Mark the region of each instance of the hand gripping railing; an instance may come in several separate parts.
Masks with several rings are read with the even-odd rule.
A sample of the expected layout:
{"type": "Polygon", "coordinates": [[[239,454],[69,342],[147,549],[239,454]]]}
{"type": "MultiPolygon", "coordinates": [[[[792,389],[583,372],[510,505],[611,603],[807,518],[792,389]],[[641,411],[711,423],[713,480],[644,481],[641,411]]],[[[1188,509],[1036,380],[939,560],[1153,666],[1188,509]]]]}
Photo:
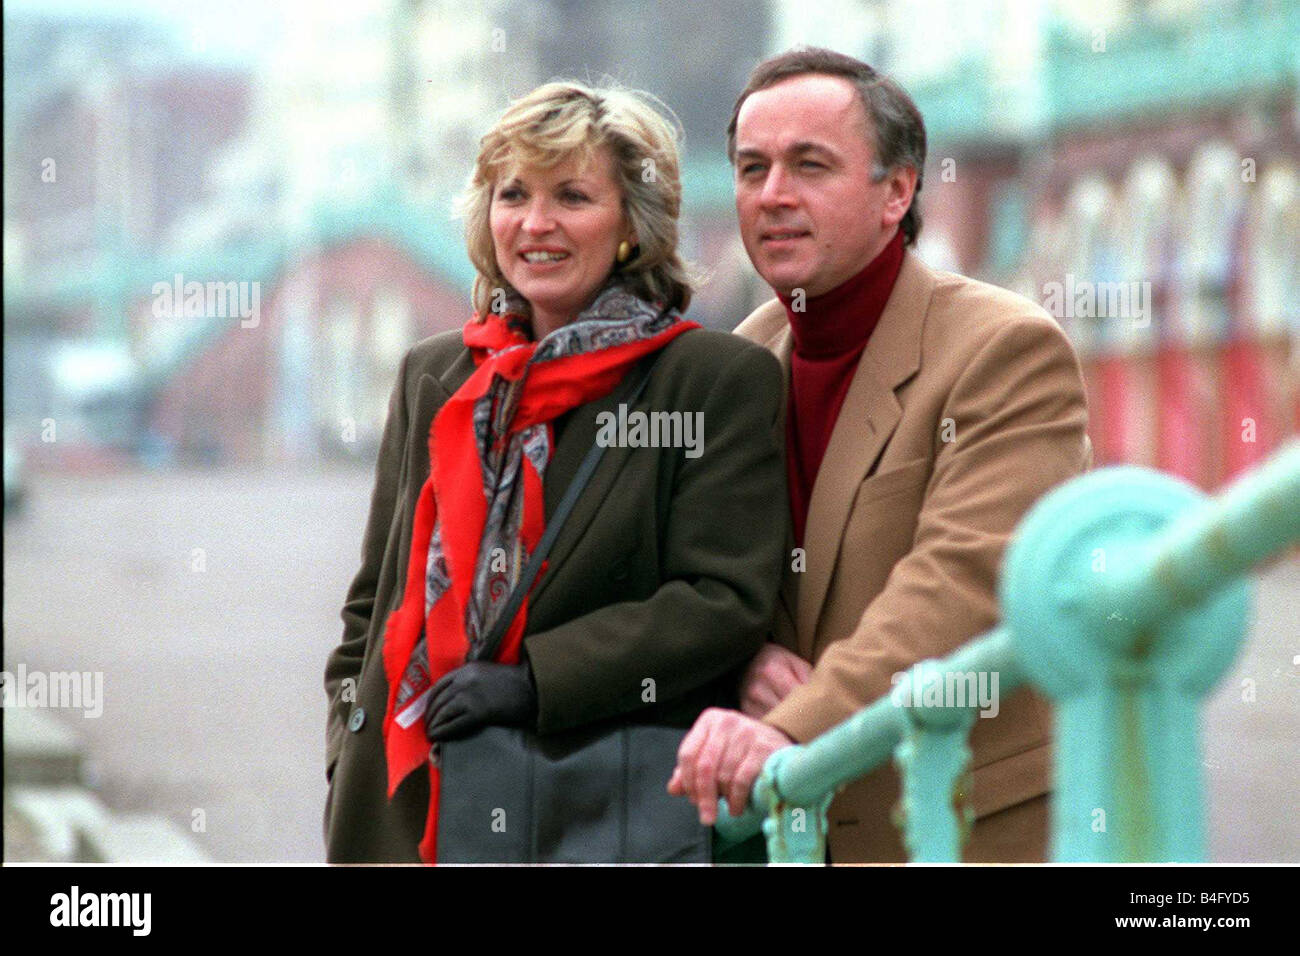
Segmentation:
{"type": "Polygon", "coordinates": [[[892,692],[813,741],[774,752],[753,789],[750,809],[739,818],[721,808],[716,829],[723,845],[751,837],[762,824],[771,863],[825,861],[826,811],[836,790],[883,764],[892,751],[902,776],[901,823],[910,859],[919,862],[958,861],[971,821],[967,736],[976,718],[970,675],[997,675],[999,694],[1028,684],[1052,700],[1056,717],[1052,806],[1052,858],[1060,862],[1203,861],[1205,844],[1198,708],[1235,657],[1247,627],[1251,587],[1244,573],[1300,540],[1300,442],[1293,442],[1213,499],[1173,477],[1133,466],[1103,469],[1079,477],[1046,495],[1022,520],[1007,551],[1000,588],[1003,625],[939,661],[925,661],[912,668],[892,692]]]}

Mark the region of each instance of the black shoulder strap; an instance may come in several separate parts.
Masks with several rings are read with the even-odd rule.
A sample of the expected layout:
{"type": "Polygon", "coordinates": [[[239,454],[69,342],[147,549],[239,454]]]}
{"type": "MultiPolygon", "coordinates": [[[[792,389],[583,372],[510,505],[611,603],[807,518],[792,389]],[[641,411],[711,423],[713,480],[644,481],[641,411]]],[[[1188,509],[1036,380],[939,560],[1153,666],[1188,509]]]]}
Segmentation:
{"type": "MultiPolygon", "coordinates": [[[[581,463],[578,470],[546,525],[543,535],[529,560],[506,605],[476,653],[471,653],[469,660],[493,660],[507,629],[513,621],[538,574],[555,540],[585,487],[602,459],[606,447],[595,441],[581,463]]],[[[658,351],[647,360],[630,394],[624,400],[629,407],[635,404],[647,385],[658,351]]]]}

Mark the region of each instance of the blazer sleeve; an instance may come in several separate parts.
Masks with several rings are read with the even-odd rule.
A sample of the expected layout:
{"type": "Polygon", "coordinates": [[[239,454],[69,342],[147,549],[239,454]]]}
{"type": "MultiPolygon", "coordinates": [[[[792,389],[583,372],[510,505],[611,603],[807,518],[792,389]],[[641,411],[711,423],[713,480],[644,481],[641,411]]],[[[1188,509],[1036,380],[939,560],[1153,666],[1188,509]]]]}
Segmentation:
{"type": "Polygon", "coordinates": [[[325,668],[324,687],[329,702],[326,733],[326,778],[330,781],[341,746],[347,718],[356,695],[375,598],[377,584],[398,497],[408,426],[405,383],[410,354],[409,350],[400,365],[396,383],[390,396],[386,420],[381,439],[369,512],[361,547],[361,564],[350,585],[340,615],[344,625],[341,641],[330,654],[325,668]],[[350,699],[343,694],[344,680],[352,680],[350,699]]]}
{"type": "Polygon", "coordinates": [[[854,632],[830,643],[814,665],[809,681],[795,689],[763,718],[799,742],[808,742],[892,690],[891,676],[924,659],[944,656],[995,626],[998,620],[997,585],[1001,556],[1019,520],[1042,494],[1083,470],[1088,453],[1086,396],[1077,359],[1065,335],[1052,320],[1035,318],[1008,324],[989,339],[955,381],[941,415],[954,421],[955,440],[943,443],[936,434],[937,452],[910,551],[894,565],[883,590],[868,604],[854,632]]]}
{"type": "Polygon", "coordinates": [[[683,463],[674,484],[661,538],[660,562],[661,584],[647,600],[616,602],[525,638],[525,644],[538,690],[538,733],[549,733],[623,714],[645,706],[641,692],[646,678],[654,681],[656,703],[663,704],[714,681],[752,657],[760,647],[769,626],[782,570],[787,518],[783,453],[777,429],[782,391],[780,364],[764,349],[748,348],[736,354],[716,377],[701,407],[708,429],[704,453],[683,463]]]}

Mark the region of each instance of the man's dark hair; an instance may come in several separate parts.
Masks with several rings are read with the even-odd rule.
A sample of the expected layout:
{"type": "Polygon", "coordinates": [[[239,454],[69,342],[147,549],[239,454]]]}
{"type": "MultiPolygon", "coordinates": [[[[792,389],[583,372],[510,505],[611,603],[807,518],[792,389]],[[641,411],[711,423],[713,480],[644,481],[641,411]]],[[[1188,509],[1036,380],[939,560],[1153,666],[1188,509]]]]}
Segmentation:
{"type": "Polygon", "coordinates": [[[875,165],[872,171],[872,180],[878,182],[899,165],[915,167],[917,178],[912,203],[900,223],[905,245],[913,245],[921,229],[922,218],[918,203],[921,189],[926,150],[926,137],[923,119],[914,102],[902,87],[867,64],[844,54],[818,47],[798,47],[761,62],[753,69],[746,86],[737,100],[727,129],[727,149],[730,162],[735,163],[737,118],[742,105],[749,95],[788,79],[810,73],[846,78],[856,90],[869,122],[874,140],[875,165]]]}

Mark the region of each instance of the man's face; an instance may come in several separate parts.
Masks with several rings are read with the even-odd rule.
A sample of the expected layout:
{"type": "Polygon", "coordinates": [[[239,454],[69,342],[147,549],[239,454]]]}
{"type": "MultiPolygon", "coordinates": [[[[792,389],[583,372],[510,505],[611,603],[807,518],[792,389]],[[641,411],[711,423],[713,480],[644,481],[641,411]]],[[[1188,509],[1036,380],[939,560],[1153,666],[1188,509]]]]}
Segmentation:
{"type": "Polygon", "coordinates": [[[743,243],[757,271],[776,292],[792,296],[797,288],[810,298],[831,290],[862,270],[887,244],[910,203],[915,171],[894,171],[879,183],[873,182],[874,149],[866,111],[849,80],[839,77],[811,74],[790,78],[748,96],[737,117],[735,175],[737,211],[743,243]]]}

